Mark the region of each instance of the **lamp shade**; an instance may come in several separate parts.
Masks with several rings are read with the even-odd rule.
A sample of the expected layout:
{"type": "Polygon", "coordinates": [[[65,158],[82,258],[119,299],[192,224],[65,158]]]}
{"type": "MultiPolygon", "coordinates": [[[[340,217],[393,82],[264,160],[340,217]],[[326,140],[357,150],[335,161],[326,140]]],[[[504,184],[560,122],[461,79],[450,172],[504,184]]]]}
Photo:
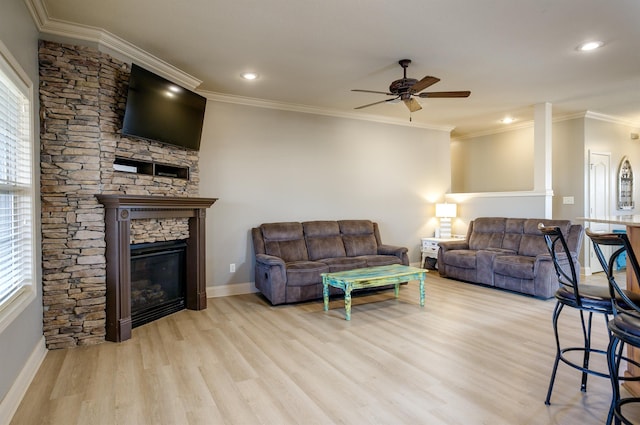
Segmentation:
{"type": "Polygon", "coordinates": [[[456,217],[457,213],[457,205],[450,203],[440,203],[436,205],[436,217],[443,218],[451,218],[456,217]]]}

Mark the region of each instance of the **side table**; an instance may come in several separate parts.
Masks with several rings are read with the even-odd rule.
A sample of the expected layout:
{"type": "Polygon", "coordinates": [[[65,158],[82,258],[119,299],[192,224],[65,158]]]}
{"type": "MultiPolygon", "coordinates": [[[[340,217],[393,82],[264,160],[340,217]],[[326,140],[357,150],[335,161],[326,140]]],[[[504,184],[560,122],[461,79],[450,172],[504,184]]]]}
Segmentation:
{"type": "Polygon", "coordinates": [[[433,258],[437,260],[439,247],[439,243],[443,242],[454,241],[458,241],[462,239],[458,238],[443,238],[429,237],[427,238],[421,238],[421,260],[420,267],[424,267],[425,259],[428,258],[433,258]]]}

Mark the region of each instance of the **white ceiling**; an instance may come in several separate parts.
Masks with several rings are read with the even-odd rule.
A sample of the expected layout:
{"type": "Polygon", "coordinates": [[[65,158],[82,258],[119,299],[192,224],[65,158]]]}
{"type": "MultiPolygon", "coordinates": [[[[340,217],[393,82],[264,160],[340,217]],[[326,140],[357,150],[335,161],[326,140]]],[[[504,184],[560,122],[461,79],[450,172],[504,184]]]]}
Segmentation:
{"type": "Polygon", "coordinates": [[[202,81],[198,90],[279,103],[304,106],[342,114],[356,114],[409,122],[409,112],[402,103],[378,105],[354,112],[354,107],[386,99],[384,95],[350,92],[353,88],[386,91],[391,82],[403,76],[398,59],[412,59],[407,76],[419,79],[430,74],[442,80],[425,91],[471,90],[469,99],[420,99],[423,109],[412,114],[414,125],[455,127],[454,135],[473,134],[498,127],[498,120],[509,114],[522,123],[533,119],[533,105],[546,101],[553,105],[554,117],[591,111],[640,126],[640,0],[224,0],[38,0],[24,0],[33,9],[35,3],[50,22],[43,31],[57,23],[84,29],[91,27],[120,38],[202,81]],[[589,53],[578,52],[575,46],[589,40],[603,40],[603,48],[589,53]],[[252,82],[242,81],[240,73],[248,70],[260,73],[260,78],[252,82]]]}

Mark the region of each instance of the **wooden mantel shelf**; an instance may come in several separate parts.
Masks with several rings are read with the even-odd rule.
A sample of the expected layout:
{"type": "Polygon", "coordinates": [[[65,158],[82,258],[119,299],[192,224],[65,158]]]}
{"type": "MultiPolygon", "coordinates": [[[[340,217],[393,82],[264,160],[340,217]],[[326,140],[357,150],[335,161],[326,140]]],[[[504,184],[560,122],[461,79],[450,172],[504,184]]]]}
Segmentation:
{"type": "Polygon", "coordinates": [[[181,209],[208,208],[219,198],[180,197],[153,196],[131,195],[97,195],[98,200],[107,208],[128,208],[141,209],[152,208],[175,209],[181,209]]]}
{"type": "Polygon", "coordinates": [[[131,195],[97,195],[97,200],[105,206],[106,254],[107,261],[106,272],[106,340],[120,342],[131,338],[131,284],[130,261],[130,221],[136,219],[163,218],[189,218],[189,237],[186,241],[186,287],[185,302],[188,309],[201,310],[206,308],[206,284],[205,225],[206,209],[216,202],[218,198],[147,196],[131,195]]]}

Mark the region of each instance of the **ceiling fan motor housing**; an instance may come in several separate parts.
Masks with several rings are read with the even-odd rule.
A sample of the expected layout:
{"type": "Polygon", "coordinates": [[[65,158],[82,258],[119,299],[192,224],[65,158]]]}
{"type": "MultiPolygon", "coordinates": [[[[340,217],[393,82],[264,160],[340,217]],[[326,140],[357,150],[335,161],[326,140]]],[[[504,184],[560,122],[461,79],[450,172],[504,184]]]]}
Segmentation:
{"type": "Polygon", "coordinates": [[[391,93],[400,95],[405,93],[409,93],[412,86],[418,82],[418,79],[408,78],[405,78],[393,81],[389,87],[389,90],[391,93]]]}

